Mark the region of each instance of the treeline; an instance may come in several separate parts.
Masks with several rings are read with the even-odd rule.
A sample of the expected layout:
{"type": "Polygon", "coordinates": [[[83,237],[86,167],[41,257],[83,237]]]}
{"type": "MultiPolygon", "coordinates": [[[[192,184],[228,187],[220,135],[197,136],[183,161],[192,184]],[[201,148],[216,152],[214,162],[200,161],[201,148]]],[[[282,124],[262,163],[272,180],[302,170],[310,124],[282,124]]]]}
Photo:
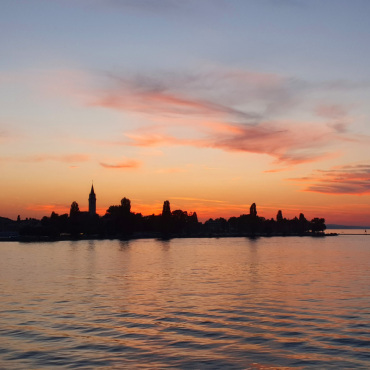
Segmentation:
{"type": "Polygon", "coordinates": [[[283,217],[280,209],[277,214],[276,219],[266,219],[257,215],[257,209],[254,202],[251,206],[249,212],[238,217],[210,219],[203,223],[199,222],[196,212],[190,213],[180,210],[171,211],[170,202],[166,200],[163,205],[163,209],[161,215],[154,215],[144,216],[140,213],[131,212],[131,203],[129,199],[123,198],[120,204],[108,207],[105,216],[92,215],[87,212],[81,212],[77,203],[72,202],[69,214],[59,215],[53,212],[50,217],[43,217],[40,222],[25,223],[20,229],[20,235],[24,237],[46,237],[50,239],[70,238],[97,237],[104,238],[161,237],[166,238],[177,237],[234,236],[317,235],[321,234],[326,228],[324,218],[314,218],[309,222],[301,212],[298,218],[288,219],[283,217]]]}
{"type": "Polygon", "coordinates": [[[294,235],[319,235],[323,233],[326,227],[324,218],[315,218],[310,221],[309,222],[301,212],[299,216],[292,219],[287,219],[283,217],[281,209],[277,213],[276,219],[266,219],[257,215],[256,205],[253,203],[250,208],[250,214],[244,214],[238,217],[232,217],[227,220],[223,218],[211,219],[206,221],[204,225],[206,229],[218,234],[234,234],[232,233],[251,235],[283,236],[294,235]]]}

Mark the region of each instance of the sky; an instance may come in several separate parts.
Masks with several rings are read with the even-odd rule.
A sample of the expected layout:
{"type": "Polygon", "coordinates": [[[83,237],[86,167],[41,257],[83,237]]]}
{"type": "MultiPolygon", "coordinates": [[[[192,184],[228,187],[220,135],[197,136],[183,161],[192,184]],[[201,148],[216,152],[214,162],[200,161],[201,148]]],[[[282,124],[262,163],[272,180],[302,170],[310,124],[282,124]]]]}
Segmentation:
{"type": "Polygon", "coordinates": [[[160,213],[165,199],[170,201],[172,210],[196,211],[199,219],[238,216],[249,212],[250,205],[255,201],[259,217],[273,218],[281,208],[284,217],[291,218],[303,212],[307,219],[323,216],[329,224],[370,225],[370,25],[370,1],[364,0],[1,0],[0,20],[0,216],[12,218],[41,217],[52,212],[67,213],[73,201],[77,201],[81,210],[86,210],[92,181],[97,197],[97,212],[103,216],[109,206],[119,204],[123,197],[131,199],[132,211],[147,215],[160,213]]]}

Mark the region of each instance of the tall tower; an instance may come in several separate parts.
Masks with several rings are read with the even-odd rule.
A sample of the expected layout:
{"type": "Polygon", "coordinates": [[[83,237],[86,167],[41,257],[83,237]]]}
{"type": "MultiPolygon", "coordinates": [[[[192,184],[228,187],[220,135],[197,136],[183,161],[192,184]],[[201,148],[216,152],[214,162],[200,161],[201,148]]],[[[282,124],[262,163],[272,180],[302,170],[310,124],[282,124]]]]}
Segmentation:
{"type": "Polygon", "coordinates": [[[93,186],[92,184],[90,195],[89,193],[89,214],[92,216],[96,215],[96,197],[93,186]]]}

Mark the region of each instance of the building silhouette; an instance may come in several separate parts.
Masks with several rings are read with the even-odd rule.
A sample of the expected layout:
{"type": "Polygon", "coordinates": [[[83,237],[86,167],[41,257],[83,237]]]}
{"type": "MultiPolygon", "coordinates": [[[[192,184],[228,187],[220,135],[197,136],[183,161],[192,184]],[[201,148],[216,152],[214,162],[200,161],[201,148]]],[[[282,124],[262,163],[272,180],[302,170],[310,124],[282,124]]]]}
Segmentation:
{"type": "Polygon", "coordinates": [[[95,216],[96,214],[96,196],[94,190],[93,184],[92,183],[91,190],[91,191],[89,195],[89,213],[91,216],[95,216]]]}

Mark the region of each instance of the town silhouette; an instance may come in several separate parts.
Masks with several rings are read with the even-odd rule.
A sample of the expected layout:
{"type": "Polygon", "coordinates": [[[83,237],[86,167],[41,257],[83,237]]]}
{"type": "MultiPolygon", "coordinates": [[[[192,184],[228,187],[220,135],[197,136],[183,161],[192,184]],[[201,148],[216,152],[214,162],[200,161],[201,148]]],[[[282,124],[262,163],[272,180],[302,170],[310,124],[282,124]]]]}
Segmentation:
{"type": "Polygon", "coordinates": [[[325,219],[316,217],[309,222],[302,213],[297,217],[290,219],[284,218],[281,210],[277,211],[276,218],[267,219],[258,215],[255,202],[250,206],[249,213],[227,219],[220,217],[215,219],[211,218],[203,223],[199,222],[196,212],[189,212],[178,209],[171,211],[170,201],[164,200],[162,214],[145,216],[131,211],[131,202],[127,197],[122,198],[119,205],[111,205],[103,216],[99,216],[96,212],[96,194],[92,184],[89,196],[89,211],[80,211],[78,203],[74,200],[71,205],[69,214],[59,215],[53,211],[49,217],[45,216],[40,220],[32,219],[21,220],[19,215],[16,222],[5,218],[0,218],[0,232],[8,232],[8,237],[19,240],[55,240],[93,238],[119,238],[123,239],[138,238],[150,238],[154,237],[167,239],[177,237],[223,237],[244,236],[248,237],[267,236],[321,236],[326,228],[325,219]]]}

